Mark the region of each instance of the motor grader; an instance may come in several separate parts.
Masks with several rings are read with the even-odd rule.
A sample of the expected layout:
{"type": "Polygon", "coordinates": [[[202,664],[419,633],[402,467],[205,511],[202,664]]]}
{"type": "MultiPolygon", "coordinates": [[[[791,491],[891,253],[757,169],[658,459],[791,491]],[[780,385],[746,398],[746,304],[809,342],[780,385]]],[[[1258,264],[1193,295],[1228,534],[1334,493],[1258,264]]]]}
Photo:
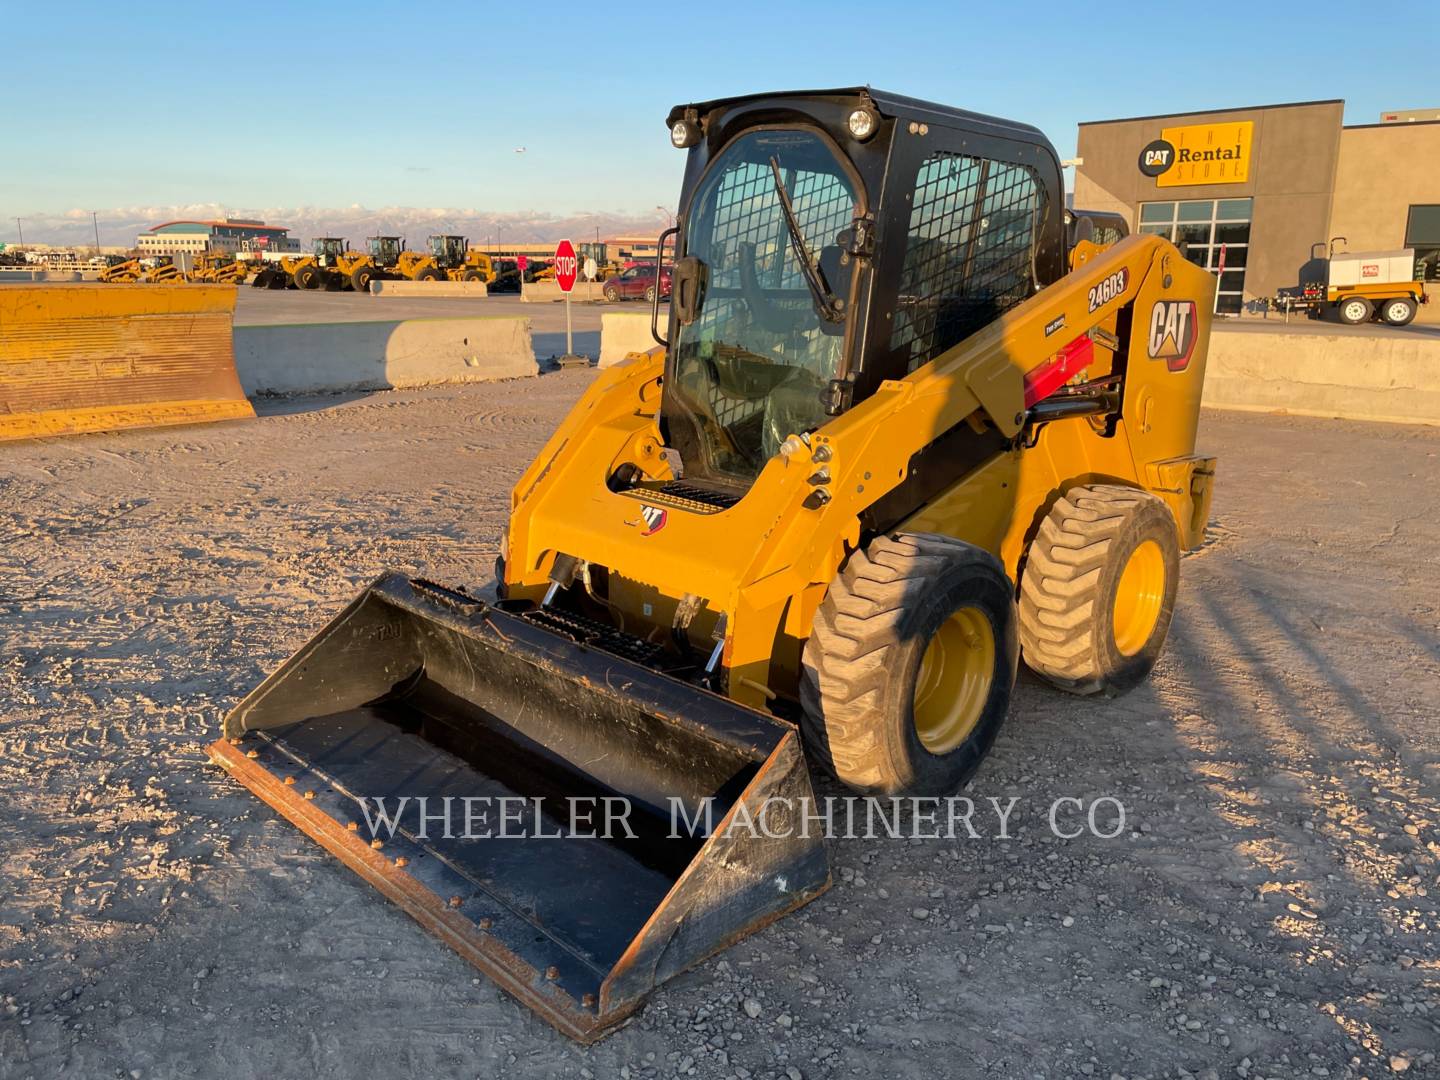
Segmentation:
{"type": "Polygon", "coordinates": [[[677,106],[666,119],[671,143],[687,155],[674,242],[674,294],[651,308],[656,348],[599,373],[514,488],[491,599],[396,572],[380,577],[228,715],[211,757],[561,1031],[588,1042],[623,1020],[654,986],[823,891],[831,882],[807,762],[863,795],[949,797],[976,772],[1006,719],[1019,663],[1064,692],[1106,696],[1130,690],[1150,672],[1168,635],[1182,551],[1202,542],[1216,462],[1194,450],[1215,280],[1156,235],[1129,236],[1107,245],[1067,234],[1061,164],[1036,128],[865,88],[758,95],[677,106]],[[508,838],[436,835],[440,803],[510,797],[535,808],[537,823],[508,838]],[[564,807],[625,806],[627,829],[578,827],[564,807]],[[356,800],[407,797],[384,832],[356,800]]]}

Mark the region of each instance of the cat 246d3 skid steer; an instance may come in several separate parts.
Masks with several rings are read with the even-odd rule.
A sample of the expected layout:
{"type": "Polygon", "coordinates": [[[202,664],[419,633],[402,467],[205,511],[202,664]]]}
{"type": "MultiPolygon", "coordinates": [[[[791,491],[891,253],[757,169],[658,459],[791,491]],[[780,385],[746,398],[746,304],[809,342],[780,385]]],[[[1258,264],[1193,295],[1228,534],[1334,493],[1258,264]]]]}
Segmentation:
{"type": "Polygon", "coordinates": [[[669,138],[688,158],[675,236],[674,295],[652,314],[659,347],[600,373],[514,489],[495,602],[393,573],[378,580],[231,713],[212,754],[225,768],[546,1019],[577,1039],[593,1039],[625,1017],[655,985],[824,890],[829,873],[806,760],[863,794],[949,796],[977,769],[1005,719],[1019,660],[1059,688],[1081,694],[1118,694],[1147,676],[1167,636],[1181,552],[1202,540],[1215,462],[1194,452],[1214,281],[1164,240],[1068,217],[1054,148],[1031,127],[866,89],[748,96],[675,108],[669,138]],[[511,835],[441,833],[441,807],[534,805],[511,835]],[[399,824],[376,836],[369,806],[384,798],[399,824]]]}

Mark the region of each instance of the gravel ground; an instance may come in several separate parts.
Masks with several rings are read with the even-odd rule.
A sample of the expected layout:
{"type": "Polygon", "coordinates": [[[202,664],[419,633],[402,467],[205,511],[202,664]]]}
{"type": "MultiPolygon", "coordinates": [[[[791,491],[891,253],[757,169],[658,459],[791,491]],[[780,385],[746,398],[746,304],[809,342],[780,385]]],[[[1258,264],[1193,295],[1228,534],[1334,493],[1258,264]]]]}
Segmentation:
{"type": "Polygon", "coordinates": [[[1210,544],[1188,559],[1170,646],[1151,682],[1117,702],[1072,699],[1022,676],[1011,721],[973,786],[980,840],[832,841],[836,886],[818,901],[664,987],[630,1025],[589,1050],[558,1037],[212,766],[202,753],[225,711],[383,567],[485,588],[511,482],[591,375],[575,370],[524,382],[270,404],[254,422],[7,445],[0,470],[0,865],[0,1077],[728,1077],[1255,1077],[1436,1075],[1440,1033],[1440,738],[1439,430],[1221,413],[1205,415],[1202,441],[1222,458],[1210,544]],[[1118,839],[1052,837],[1045,815],[1056,798],[1122,800],[1127,824],[1118,839]],[[985,800],[1019,797],[1003,840],[985,800]]]}

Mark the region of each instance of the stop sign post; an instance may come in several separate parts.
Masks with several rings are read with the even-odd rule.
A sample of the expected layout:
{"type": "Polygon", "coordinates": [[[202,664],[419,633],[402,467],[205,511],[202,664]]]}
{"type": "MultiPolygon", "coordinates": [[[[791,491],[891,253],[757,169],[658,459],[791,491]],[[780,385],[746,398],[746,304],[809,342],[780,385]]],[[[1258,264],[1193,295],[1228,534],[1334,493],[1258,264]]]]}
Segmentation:
{"type": "Polygon", "coordinates": [[[564,239],[559,242],[555,251],[553,263],[556,281],[565,297],[567,347],[565,356],[559,359],[563,367],[581,362],[585,359],[574,355],[570,300],[572,291],[577,280],[578,266],[577,256],[573,245],[569,239],[564,239]]]}

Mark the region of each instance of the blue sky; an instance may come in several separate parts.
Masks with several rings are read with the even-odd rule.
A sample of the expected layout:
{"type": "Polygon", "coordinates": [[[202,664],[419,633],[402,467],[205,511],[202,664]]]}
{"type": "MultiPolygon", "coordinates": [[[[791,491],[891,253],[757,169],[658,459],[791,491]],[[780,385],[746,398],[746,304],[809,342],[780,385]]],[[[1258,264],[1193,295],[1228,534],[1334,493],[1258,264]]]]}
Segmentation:
{"type": "Polygon", "coordinates": [[[714,3],[623,5],[612,3],[330,3],[37,4],[6,0],[0,6],[6,93],[0,112],[0,218],[100,207],[216,203],[235,207],[394,206],[642,213],[675,200],[682,155],[668,144],[662,120],[671,103],[759,90],[863,83],[1034,123],[1069,157],[1078,120],[1337,97],[1347,100],[1347,122],[1375,122],[1383,108],[1440,106],[1440,89],[1423,98],[1440,39],[1440,5],[1412,4],[1400,15],[1346,5],[1054,3],[714,3]]]}

